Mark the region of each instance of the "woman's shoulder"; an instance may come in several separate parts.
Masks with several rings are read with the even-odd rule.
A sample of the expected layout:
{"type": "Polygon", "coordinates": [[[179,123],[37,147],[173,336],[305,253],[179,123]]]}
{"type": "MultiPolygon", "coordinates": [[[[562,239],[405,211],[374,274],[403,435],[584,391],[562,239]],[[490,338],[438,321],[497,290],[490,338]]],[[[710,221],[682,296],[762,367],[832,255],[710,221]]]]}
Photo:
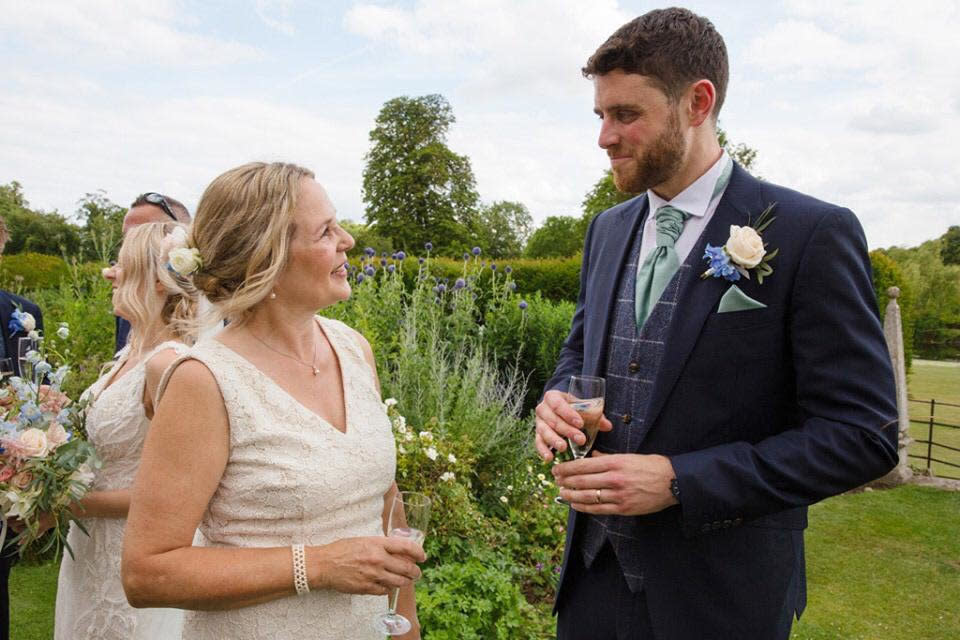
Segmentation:
{"type": "Polygon", "coordinates": [[[367,353],[373,353],[368,341],[362,334],[345,323],[338,320],[321,316],[317,316],[318,320],[326,331],[334,334],[339,343],[345,345],[355,355],[367,361],[367,353]]]}

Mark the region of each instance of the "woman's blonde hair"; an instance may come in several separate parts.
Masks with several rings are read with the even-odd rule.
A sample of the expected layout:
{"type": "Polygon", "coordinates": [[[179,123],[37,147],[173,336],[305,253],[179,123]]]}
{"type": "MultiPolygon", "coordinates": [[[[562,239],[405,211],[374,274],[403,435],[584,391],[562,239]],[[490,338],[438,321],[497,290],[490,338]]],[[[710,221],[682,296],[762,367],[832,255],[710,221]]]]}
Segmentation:
{"type": "Polygon", "coordinates": [[[159,324],[168,328],[173,335],[187,344],[195,342],[198,292],[189,280],[178,275],[167,268],[168,257],[165,252],[164,241],[175,229],[180,228],[186,232],[186,227],[179,223],[168,222],[142,224],[130,229],[125,236],[118,257],[118,262],[122,275],[116,294],[117,306],[122,308],[132,324],[128,342],[134,354],[142,353],[143,331],[152,325],[159,324]],[[161,285],[166,296],[154,295],[156,283],[161,285]]]}
{"type": "Polygon", "coordinates": [[[198,248],[203,265],[193,276],[193,283],[213,304],[215,320],[225,319],[232,324],[241,324],[247,319],[252,308],[268,296],[279,274],[288,261],[290,241],[294,231],[293,217],[302,178],[314,179],[314,172],[294,164],[253,162],[232,169],[215,178],[206,189],[198,205],[189,240],[189,246],[198,248]]]}

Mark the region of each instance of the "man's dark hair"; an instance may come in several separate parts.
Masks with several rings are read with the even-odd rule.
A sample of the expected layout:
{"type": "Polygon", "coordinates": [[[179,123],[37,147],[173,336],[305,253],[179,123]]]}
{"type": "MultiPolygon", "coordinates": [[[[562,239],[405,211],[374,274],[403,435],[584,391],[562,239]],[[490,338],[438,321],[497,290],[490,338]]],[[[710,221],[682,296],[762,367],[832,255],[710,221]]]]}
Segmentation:
{"type": "MultiPolygon", "coordinates": [[[[179,222],[187,224],[191,222],[191,215],[188,209],[179,201],[167,195],[162,195],[163,198],[174,214],[179,222]]],[[[147,200],[148,192],[140,195],[131,203],[130,208],[143,205],[148,205],[157,207],[160,206],[147,200]]]]}
{"type": "Polygon", "coordinates": [[[716,90],[716,102],[713,109],[714,118],[718,115],[724,101],[729,76],[728,57],[723,39],[709,20],[686,9],[673,7],[651,11],[622,26],[601,45],[589,59],[581,71],[585,77],[601,76],[618,69],[626,73],[638,74],[652,78],[672,101],[676,102],[691,83],[704,78],[712,81],[716,90]]]}

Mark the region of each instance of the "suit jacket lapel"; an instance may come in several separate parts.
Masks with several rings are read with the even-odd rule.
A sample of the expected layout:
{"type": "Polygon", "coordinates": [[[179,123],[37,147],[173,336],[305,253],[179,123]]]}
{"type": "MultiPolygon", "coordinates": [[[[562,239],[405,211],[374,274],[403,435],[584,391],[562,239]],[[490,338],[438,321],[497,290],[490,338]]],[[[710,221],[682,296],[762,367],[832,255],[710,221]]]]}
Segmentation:
{"type": "Polygon", "coordinates": [[[599,314],[595,322],[585,322],[584,346],[587,351],[584,363],[584,374],[602,377],[607,345],[607,336],[612,312],[615,307],[619,281],[635,237],[640,231],[648,210],[648,198],[643,194],[616,214],[619,218],[605,236],[590,249],[598,254],[591,259],[591,276],[588,282],[585,315],[589,316],[591,312],[599,314]]]}
{"type": "Polygon", "coordinates": [[[17,361],[16,344],[17,340],[9,328],[9,324],[14,308],[12,301],[6,292],[0,292],[0,324],[0,333],[3,337],[6,353],[4,357],[12,358],[18,371],[19,364],[17,361]]]}
{"type": "Polygon", "coordinates": [[[681,285],[680,298],[672,320],[672,325],[644,424],[652,427],[682,371],[709,314],[718,306],[720,298],[729,286],[728,282],[721,278],[700,279],[700,275],[708,267],[701,259],[708,243],[715,246],[725,243],[729,235],[729,225],[747,225],[750,215],[757,216],[762,210],[758,181],[739,166],[735,164],[729,185],[711,219],[690,254],[694,265],[681,285]]]}

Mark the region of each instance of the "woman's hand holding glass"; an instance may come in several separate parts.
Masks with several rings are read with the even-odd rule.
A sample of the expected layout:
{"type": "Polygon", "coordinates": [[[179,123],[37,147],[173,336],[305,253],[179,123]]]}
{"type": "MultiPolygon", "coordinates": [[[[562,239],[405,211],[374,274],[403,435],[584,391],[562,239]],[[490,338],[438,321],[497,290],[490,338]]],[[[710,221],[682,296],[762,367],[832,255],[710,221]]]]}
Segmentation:
{"type": "Polygon", "coordinates": [[[315,547],[307,551],[308,573],[311,589],[330,589],[345,593],[375,595],[389,594],[395,589],[407,586],[422,575],[417,564],[426,560],[422,547],[416,541],[395,537],[361,537],[343,539],[321,547],[315,547]]]}

